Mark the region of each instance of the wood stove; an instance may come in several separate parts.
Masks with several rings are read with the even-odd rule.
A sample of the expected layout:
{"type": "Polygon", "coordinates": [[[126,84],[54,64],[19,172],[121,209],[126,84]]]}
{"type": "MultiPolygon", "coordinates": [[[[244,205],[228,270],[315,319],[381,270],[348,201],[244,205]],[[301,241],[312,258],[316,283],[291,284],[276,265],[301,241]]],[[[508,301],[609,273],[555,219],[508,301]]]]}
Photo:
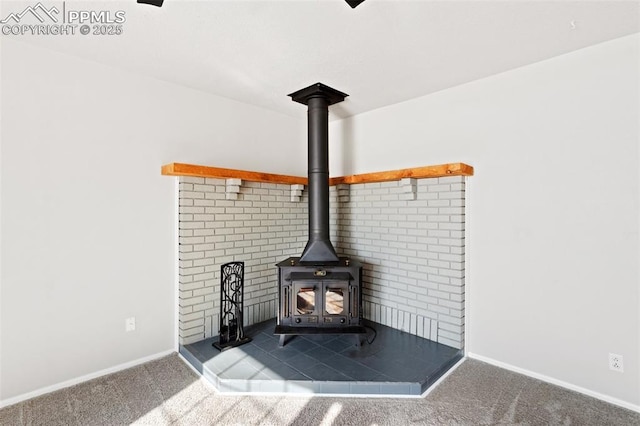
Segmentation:
{"type": "Polygon", "coordinates": [[[284,344],[286,335],[332,333],[354,333],[357,341],[360,345],[360,336],[366,334],[366,329],[361,325],[362,307],[361,287],[362,283],[362,266],[358,261],[338,257],[329,237],[329,183],[328,160],[328,107],[345,99],[347,95],[319,82],[289,95],[295,101],[308,106],[308,145],[309,239],[301,256],[289,258],[277,264],[278,270],[279,300],[278,316],[275,334],[280,334],[280,347],[284,344]]]}
{"type": "Polygon", "coordinates": [[[367,331],[360,326],[362,314],[361,284],[362,280],[362,267],[360,263],[346,258],[341,258],[332,264],[322,264],[312,265],[301,263],[299,257],[292,257],[277,264],[278,269],[279,293],[278,323],[275,334],[281,334],[281,340],[284,344],[284,335],[332,333],[337,334],[350,333],[363,334],[367,331]]]}

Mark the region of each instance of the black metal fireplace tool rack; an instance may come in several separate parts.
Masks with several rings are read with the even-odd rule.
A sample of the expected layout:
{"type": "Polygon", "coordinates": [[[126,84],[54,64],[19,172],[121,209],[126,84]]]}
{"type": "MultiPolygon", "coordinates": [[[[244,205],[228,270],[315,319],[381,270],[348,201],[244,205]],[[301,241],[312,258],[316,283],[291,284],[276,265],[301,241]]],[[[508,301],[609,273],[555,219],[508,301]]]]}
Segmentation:
{"type": "Polygon", "coordinates": [[[244,335],[243,320],[244,276],[244,262],[229,262],[221,266],[220,312],[219,319],[220,330],[219,331],[219,341],[212,345],[221,351],[228,348],[235,347],[250,342],[252,339],[244,335]]]}

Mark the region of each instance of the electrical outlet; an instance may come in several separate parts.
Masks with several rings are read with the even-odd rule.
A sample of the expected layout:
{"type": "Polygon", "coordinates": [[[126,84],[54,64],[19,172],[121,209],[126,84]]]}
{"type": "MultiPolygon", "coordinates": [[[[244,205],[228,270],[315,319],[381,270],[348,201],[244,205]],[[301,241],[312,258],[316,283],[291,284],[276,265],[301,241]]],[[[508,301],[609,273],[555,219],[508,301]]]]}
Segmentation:
{"type": "Polygon", "coordinates": [[[125,320],[125,331],[128,332],[135,331],[136,327],[136,322],[135,317],[130,317],[125,320]]]}
{"type": "Polygon", "coordinates": [[[620,372],[621,374],[624,370],[623,363],[623,356],[617,354],[609,353],[609,368],[614,371],[620,372]]]}

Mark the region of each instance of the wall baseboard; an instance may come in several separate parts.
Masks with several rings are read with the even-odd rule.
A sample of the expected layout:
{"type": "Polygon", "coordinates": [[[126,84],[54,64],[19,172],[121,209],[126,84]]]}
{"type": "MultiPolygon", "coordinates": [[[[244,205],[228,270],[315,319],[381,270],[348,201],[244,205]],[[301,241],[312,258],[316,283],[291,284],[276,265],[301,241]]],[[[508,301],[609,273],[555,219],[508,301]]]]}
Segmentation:
{"type": "Polygon", "coordinates": [[[114,373],[152,361],[177,352],[172,349],[167,351],[162,352],[118,365],[89,374],[46,387],[14,397],[3,400],[0,400],[0,408],[2,408],[22,402],[26,400],[30,399],[75,385],[110,374],[114,373]]]}
{"type": "Polygon", "coordinates": [[[630,410],[640,413],[640,405],[636,405],[632,403],[625,401],[603,394],[560,380],[541,374],[515,366],[484,356],[472,353],[467,353],[467,357],[473,359],[480,361],[517,373],[530,377],[580,393],[630,410]]]}

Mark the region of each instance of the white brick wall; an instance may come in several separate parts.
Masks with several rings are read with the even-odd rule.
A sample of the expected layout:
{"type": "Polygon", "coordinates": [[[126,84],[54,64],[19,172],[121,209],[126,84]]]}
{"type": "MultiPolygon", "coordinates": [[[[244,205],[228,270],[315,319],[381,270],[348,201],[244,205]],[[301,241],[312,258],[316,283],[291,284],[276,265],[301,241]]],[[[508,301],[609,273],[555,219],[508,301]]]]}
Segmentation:
{"type": "Polygon", "coordinates": [[[231,193],[237,194],[236,199],[229,199],[229,182],[222,179],[213,179],[181,177],[179,201],[179,264],[180,344],[187,344],[218,334],[219,326],[220,268],[222,264],[233,261],[245,261],[245,326],[276,317],[277,284],[275,264],[287,257],[300,254],[307,240],[307,202],[305,196],[298,201],[291,202],[291,185],[285,185],[245,182],[234,186],[231,193]]]}
{"type": "MultiPolygon", "coordinates": [[[[340,254],[356,258],[364,263],[364,316],[373,321],[459,348],[464,344],[464,177],[448,177],[332,187],[330,193],[330,215],[331,239],[340,254]]],[[[241,182],[235,199],[230,199],[226,180],[182,177],[180,181],[180,239],[180,344],[187,344],[218,334],[220,265],[232,261],[245,261],[245,325],[276,317],[277,283],[276,263],[290,256],[300,255],[307,240],[307,192],[292,197],[292,185],[241,182]]]]}
{"type": "Polygon", "coordinates": [[[451,177],[351,185],[348,196],[338,207],[338,237],[334,242],[338,251],[364,262],[364,281],[363,285],[364,317],[373,321],[461,349],[464,342],[464,242],[465,218],[464,214],[465,184],[464,177],[451,177]]]}

